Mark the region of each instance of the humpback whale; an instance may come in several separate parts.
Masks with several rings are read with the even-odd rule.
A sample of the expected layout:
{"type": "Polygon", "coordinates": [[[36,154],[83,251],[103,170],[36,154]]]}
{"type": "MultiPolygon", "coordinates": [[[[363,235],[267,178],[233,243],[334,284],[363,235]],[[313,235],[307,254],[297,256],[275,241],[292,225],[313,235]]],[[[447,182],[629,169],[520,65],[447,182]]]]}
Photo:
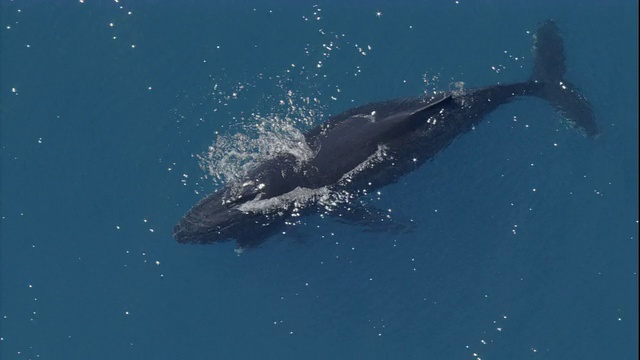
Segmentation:
{"type": "Polygon", "coordinates": [[[375,102],[354,108],[334,116],[304,134],[304,139],[313,156],[305,160],[288,153],[283,153],[257,164],[238,181],[233,181],[199,201],[174,227],[173,236],[179,243],[210,243],[236,240],[239,248],[254,247],[285,227],[300,221],[300,217],[311,213],[340,214],[363,214],[358,207],[358,198],[396,181],[443,150],[459,135],[469,131],[481,122],[485,116],[500,106],[522,97],[536,97],[546,100],[575,128],[588,137],[596,137],[599,133],[591,106],[575,86],[564,77],[566,71],[563,39],[554,20],[547,20],[540,24],[534,37],[534,63],[530,79],[519,83],[495,85],[471,90],[443,92],[435,95],[375,102]]]}

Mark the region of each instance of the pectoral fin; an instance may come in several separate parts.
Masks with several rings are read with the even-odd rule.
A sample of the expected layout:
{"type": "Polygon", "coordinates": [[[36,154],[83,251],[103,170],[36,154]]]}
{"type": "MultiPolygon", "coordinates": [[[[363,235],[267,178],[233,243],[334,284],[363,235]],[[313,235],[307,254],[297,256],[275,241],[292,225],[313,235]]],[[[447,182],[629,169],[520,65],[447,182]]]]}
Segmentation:
{"type": "Polygon", "coordinates": [[[399,219],[392,215],[391,209],[383,210],[362,202],[347,205],[325,213],[338,221],[342,223],[363,227],[366,232],[402,232],[410,230],[413,226],[412,222],[399,219]]]}

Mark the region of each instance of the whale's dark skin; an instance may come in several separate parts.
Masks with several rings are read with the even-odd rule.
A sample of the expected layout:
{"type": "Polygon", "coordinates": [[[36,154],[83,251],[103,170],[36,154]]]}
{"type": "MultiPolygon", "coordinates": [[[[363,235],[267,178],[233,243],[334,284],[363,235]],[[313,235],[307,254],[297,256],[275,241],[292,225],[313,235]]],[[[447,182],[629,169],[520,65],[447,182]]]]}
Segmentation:
{"type": "Polygon", "coordinates": [[[212,243],[236,239],[240,248],[259,245],[294,217],[324,210],[327,203],[320,203],[313,197],[302,203],[290,200],[301,190],[316,191],[320,194],[349,194],[336,208],[345,207],[356,198],[396,181],[434,156],[456,138],[480,123],[485,116],[500,106],[521,97],[531,96],[545,99],[567,118],[573,126],[590,138],[599,135],[594,115],[588,103],[573,85],[565,79],[564,46],[555,21],[547,20],[537,30],[534,51],[535,57],[532,77],[526,82],[488,87],[458,92],[445,92],[432,96],[400,99],[373,103],[354,108],[332,117],[323,124],[312,129],[305,134],[305,141],[314,156],[302,161],[289,154],[282,154],[255,166],[240,182],[228,184],[222,189],[205,197],[188,212],[174,228],[174,238],[180,243],[212,243]]]}

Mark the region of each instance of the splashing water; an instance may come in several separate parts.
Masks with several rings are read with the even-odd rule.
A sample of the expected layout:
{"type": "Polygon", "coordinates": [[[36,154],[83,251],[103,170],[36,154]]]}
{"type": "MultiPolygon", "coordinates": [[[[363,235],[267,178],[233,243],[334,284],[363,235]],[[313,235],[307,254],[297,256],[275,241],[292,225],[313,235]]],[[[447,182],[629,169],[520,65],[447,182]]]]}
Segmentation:
{"type": "Polygon", "coordinates": [[[250,123],[242,126],[243,132],[230,135],[218,135],[213,145],[209,146],[208,151],[198,156],[199,164],[202,170],[206,172],[217,186],[227,183],[241,181],[248,171],[260,163],[283,154],[291,154],[301,163],[310,159],[314,154],[307,144],[303,133],[297,128],[295,124],[312,122],[313,112],[308,111],[306,116],[302,115],[303,110],[298,110],[297,114],[303,116],[293,117],[289,114],[283,116],[275,114],[267,116],[256,115],[250,123]]]}

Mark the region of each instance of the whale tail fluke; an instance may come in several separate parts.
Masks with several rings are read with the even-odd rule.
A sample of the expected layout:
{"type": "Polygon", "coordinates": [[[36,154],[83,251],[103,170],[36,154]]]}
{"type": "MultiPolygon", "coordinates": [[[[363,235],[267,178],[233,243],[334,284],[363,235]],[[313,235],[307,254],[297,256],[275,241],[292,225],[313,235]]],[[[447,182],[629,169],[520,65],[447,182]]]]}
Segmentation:
{"type": "Polygon", "coordinates": [[[551,103],[555,108],[570,125],[578,129],[589,137],[595,137],[600,134],[595,121],[594,114],[587,100],[573,84],[565,79],[566,68],[564,50],[564,43],[557,25],[554,20],[547,20],[538,27],[534,39],[534,65],[530,82],[534,90],[533,94],[551,103]]]}

